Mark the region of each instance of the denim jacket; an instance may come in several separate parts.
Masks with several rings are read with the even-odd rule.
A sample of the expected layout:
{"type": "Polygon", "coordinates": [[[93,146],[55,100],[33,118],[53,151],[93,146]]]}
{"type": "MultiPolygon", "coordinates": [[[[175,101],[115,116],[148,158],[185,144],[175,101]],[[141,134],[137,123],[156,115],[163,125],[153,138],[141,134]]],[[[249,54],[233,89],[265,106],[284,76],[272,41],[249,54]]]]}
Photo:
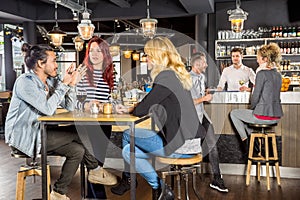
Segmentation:
{"type": "Polygon", "coordinates": [[[74,108],[76,97],[75,89],[64,84],[57,78],[47,78],[47,84],[49,89],[47,92],[47,87],[32,70],[18,77],[14,85],[12,97],[5,124],[5,142],[21,151],[29,156],[34,157],[34,152],[39,153],[41,149],[40,123],[37,119],[41,116],[53,115],[58,107],[59,106],[68,110],[72,111],[74,108]]]}

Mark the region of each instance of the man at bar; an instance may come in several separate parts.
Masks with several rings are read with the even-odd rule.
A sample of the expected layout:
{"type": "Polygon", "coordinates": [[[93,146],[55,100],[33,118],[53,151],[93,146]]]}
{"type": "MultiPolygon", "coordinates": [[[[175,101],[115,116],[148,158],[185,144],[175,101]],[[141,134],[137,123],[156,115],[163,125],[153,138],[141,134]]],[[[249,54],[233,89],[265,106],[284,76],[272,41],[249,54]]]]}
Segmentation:
{"type": "Polygon", "coordinates": [[[249,80],[254,86],[255,80],[255,75],[254,70],[242,64],[243,52],[244,51],[240,48],[233,48],[231,51],[231,55],[232,65],[224,69],[221,75],[217,89],[220,91],[224,90],[226,82],[227,84],[227,91],[246,91],[250,92],[252,90],[249,86],[249,80]]]}
{"type": "Polygon", "coordinates": [[[228,192],[228,188],[225,186],[224,181],[221,176],[219,165],[219,157],[217,148],[216,143],[217,143],[215,135],[214,128],[210,119],[204,108],[203,102],[208,102],[212,100],[212,94],[205,94],[205,75],[203,74],[208,66],[207,63],[205,54],[202,52],[197,53],[193,54],[191,59],[192,69],[190,73],[192,79],[193,85],[191,91],[192,97],[194,102],[198,117],[200,121],[204,127],[206,131],[206,135],[202,144],[202,150],[203,150],[202,154],[205,156],[208,154],[213,173],[213,180],[210,185],[210,187],[217,190],[221,192],[228,192]]]}

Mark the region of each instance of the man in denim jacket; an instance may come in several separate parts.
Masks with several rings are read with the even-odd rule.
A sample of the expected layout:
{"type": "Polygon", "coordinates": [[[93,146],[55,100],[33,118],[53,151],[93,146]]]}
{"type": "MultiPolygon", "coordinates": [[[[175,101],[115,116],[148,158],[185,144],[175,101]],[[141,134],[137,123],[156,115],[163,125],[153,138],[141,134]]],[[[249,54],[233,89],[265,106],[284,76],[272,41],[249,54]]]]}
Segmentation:
{"type": "MultiPolygon", "coordinates": [[[[41,149],[41,136],[40,125],[38,118],[41,116],[53,115],[59,106],[70,111],[74,110],[75,101],[76,99],[75,86],[85,72],[85,68],[79,66],[77,70],[74,70],[72,65],[67,69],[63,80],[59,80],[57,77],[58,64],[56,62],[56,56],[53,50],[47,46],[31,46],[25,43],[22,48],[25,53],[25,63],[29,70],[29,72],[21,75],[16,81],[13,89],[13,93],[9,109],[7,115],[5,127],[5,137],[6,143],[31,157],[39,153],[41,149]]],[[[83,145],[78,135],[74,126],[65,127],[49,126],[47,137],[47,150],[52,153],[66,157],[60,177],[55,183],[50,196],[51,200],[60,199],[69,199],[66,195],[70,183],[79,166],[82,161],[86,164],[87,168],[90,169],[89,178],[95,180],[94,183],[102,183],[103,175],[103,168],[98,166],[98,162],[87,150],[83,145]]]]}

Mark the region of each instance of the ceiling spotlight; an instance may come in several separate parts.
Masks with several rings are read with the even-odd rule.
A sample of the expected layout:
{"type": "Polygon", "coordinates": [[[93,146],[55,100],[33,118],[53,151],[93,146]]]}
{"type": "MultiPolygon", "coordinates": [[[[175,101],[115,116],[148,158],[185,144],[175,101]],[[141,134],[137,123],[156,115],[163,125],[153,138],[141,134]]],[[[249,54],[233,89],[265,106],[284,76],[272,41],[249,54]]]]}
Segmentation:
{"type": "Polygon", "coordinates": [[[73,10],[72,12],[73,14],[73,19],[74,21],[78,21],[79,20],[78,13],[73,10]]]}

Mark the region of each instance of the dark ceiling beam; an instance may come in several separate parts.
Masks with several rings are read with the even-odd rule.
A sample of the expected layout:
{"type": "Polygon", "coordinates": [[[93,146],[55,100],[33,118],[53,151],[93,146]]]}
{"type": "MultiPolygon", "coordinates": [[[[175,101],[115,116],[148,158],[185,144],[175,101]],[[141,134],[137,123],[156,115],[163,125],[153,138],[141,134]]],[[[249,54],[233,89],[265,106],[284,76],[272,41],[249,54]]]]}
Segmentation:
{"type": "MultiPolygon", "coordinates": [[[[82,13],[85,9],[84,5],[80,5],[80,4],[71,0],[59,0],[61,1],[55,0],[48,0],[55,3],[56,2],[60,5],[70,9],[73,11],[76,11],[82,13]]],[[[86,9],[90,14],[91,12],[91,10],[87,9],[86,9]]]]}
{"type": "Polygon", "coordinates": [[[110,2],[111,2],[122,8],[130,8],[131,6],[129,2],[125,0],[110,0],[110,2]]]}
{"type": "Polygon", "coordinates": [[[188,13],[192,14],[203,13],[213,13],[214,11],[214,0],[179,0],[188,13]]]}

